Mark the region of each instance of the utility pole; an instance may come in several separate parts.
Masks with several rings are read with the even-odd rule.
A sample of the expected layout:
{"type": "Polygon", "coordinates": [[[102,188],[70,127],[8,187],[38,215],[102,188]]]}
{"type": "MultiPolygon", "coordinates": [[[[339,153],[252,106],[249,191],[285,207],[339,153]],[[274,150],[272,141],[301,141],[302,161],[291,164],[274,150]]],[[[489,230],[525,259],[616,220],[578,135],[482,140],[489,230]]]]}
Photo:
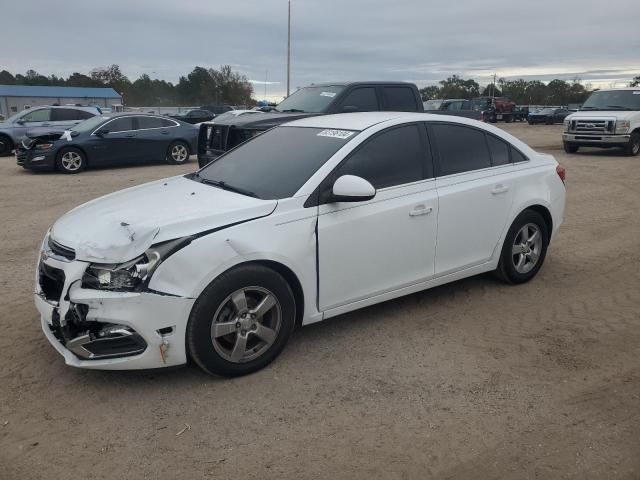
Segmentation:
{"type": "Polygon", "coordinates": [[[291,0],[288,0],[288,30],[287,53],[287,98],[290,94],[290,68],[291,46],[291,0]]]}

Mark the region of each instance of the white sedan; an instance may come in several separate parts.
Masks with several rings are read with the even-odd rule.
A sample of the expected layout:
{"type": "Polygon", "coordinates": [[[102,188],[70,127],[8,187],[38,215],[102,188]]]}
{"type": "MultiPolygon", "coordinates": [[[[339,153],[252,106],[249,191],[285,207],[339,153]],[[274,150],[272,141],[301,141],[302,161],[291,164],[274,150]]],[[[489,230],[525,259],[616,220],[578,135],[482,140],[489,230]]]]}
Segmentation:
{"type": "Polygon", "coordinates": [[[99,369],[143,369],[185,364],[189,356],[207,372],[227,376],[247,374],[266,366],[283,350],[296,324],[306,325],[373,304],[491,270],[508,283],[521,284],[533,278],[541,267],[549,244],[562,222],[565,202],[564,170],[552,156],[539,153],[500,129],[468,119],[415,113],[374,112],[311,117],[273,128],[229,152],[196,173],[166,179],[127,189],[86,203],[61,217],[46,234],[37,268],[35,300],[46,337],[71,366],[99,369]]]}

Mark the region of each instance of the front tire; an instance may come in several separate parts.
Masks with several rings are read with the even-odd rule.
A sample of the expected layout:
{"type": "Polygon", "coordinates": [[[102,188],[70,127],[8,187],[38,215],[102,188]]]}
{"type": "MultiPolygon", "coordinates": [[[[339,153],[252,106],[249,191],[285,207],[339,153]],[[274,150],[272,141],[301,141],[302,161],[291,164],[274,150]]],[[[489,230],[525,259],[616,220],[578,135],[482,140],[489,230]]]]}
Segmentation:
{"type": "Polygon", "coordinates": [[[211,282],[196,301],[190,315],[186,336],[188,352],[195,363],[208,373],[228,377],[240,376],[254,372],[265,367],[277,357],[286,345],[295,325],[296,309],[295,298],[286,280],[277,272],[261,265],[246,265],[232,269],[211,282]]]}
{"type": "Polygon", "coordinates": [[[549,232],[546,223],[540,214],[532,210],[525,210],[513,222],[505,238],[498,267],[495,272],[500,279],[506,283],[517,284],[528,282],[537,274],[545,259],[549,241],[549,232]]]}
{"type": "Polygon", "coordinates": [[[76,174],[82,172],[86,167],[87,163],[85,154],[77,148],[73,147],[65,147],[61,149],[56,158],[56,166],[58,171],[65,174],[76,174]]]}
{"type": "Polygon", "coordinates": [[[10,154],[14,147],[13,140],[12,142],[11,138],[5,135],[0,135],[0,156],[6,156],[10,154]]]}
{"type": "Polygon", "coordinates": [[[630,141],[624,148],[625,154],[631,156],[637,156],[640,152],[640,132],[633,132],[630,137],[630,141]]]}
{"type": "Polygon", "coordinates": [[[565,142],[563,143],[564,149],[564,151],[569,154],[572,154],[577,152],[579,148],[579,146],[565,142]]]}
{"type": "Polygon", "coordinates": [[[166,161],[170,164],[176,165],[181,164],[188,162],[190,156],[190,152],[189,145],[182,141],[174,141],[169,147],[167,151],[166,157],[166,161]]]}

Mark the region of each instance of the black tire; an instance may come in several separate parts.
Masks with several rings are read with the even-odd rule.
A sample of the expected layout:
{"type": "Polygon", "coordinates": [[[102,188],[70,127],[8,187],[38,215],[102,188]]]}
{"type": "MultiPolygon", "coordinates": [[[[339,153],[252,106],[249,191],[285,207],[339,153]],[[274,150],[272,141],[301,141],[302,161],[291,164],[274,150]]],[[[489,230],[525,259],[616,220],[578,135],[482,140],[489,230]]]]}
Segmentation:
{"type": "Polygon", "coordinates": [[[631,134],[629,143],[624,147],[625,154],[631,156],[637,156],[640,152],[640,132],[635,131],[631,134]]]}
{"type": "Polygon", "coordinates": [[[245,375],[264,368],[276,358],[284,348],[290,337],[295,325],[296,309],[295,298],[289,285],[281,275],[273,270],[261,265],[243,265],[226,272],[209,284],[196,301],[190,315],[186,336],[186,344],[189,355],[198,366],[208,373],[228,377],[245,375]],[[252,312],[250,304],[252,289],[261,289],[274,296],[278,303],[268,311],[271,317],[266,320],[262,316],[255,320],[240,318],[240,312],[231,296],[237,294],[240,289],[247,289],[246,302],[250,309],[245,312],[252,312]],[[240,322],[257,322],[263,326],[268,322],[275,339],[270,344],[261,346],[263,351],[255,358],[250,358],[259,347],[250,348],[251,342],[263,342],[254,325],[240,327],[240,322]],[[232,361],[224,356],[224,342],[228,343],[230,351],[237,344],[241,336],[241,331],[249,348],[243,347],[243,355],[249,354],[249,358],[239,361],[232,361]],[[215,346],[212,331],[214,321],[226,318],[226,324],[235,323],[236,330],[220,337],[215,346]],[[280,327],[274,328],[274,319],[280,327]]]}
{"type": "Polygon", "coordinates": [[[14,148],[14,146],[13,142],[10,137],[9,137],[5,135],[0,135],[0,156],[8,156],[14,148]]]}
{"type": "MultiPolygon", "coordinates": [[[[549,241],[549,232],[546,223],[540,214],[532,210],[525,210],[515,219],[508,231],[504,242],[498,266],[495,272],[498,278],[506,283],[517,284],[528,282],[536,275],[543,264],[545,259],[549,241]],[[541,241],[537,255],[537,259],[529,271],[522,271],[517,268],[515,259],[516,255],[513,252],[516,242],[520,244],[521,236],[521,231],[524,227],[531,225],[535,225],[539,231],[541,241]]],[[[532,227],[528,227],[529,231],[535,232],[532,227]]],[[[524,252],[518,255],[526,255],[524,252]]]]}
{"type": "Polygon", "coordinates": [[[534,122],[532,120],[528,120],[528,124],[530,125],[534,125],[534,122]]]}
{"type": "Polygon", "coordinates": [[[571,154],[576,153],[580,147],[577,145],[565,142],[563,142],[564,150],[566,153],[571,154]]]}
{"type": "Polygon", "coordinates": [[[85,154],[80,149],[73,147],[63,147],[58,153],[56,157],[56,169],[60,172],[66,174],[76,174],[82,172],[87,167],[87,160],[85,154]]]}
{"type": "Polygon", "coordinates": [[[512,123],[513,121],[513,117],[510,115],[506,115],[502,118],[504,118],[505,123],[512,123]]]}
{"type": "Polygon", "coordinates": [[[191,154],[189,146],[186,142],[182,141],[173,141],[169,146],[167,150],[165,160],[166,158],[167,163],[176,165],[183,164],[188,162],[191,154]]]}

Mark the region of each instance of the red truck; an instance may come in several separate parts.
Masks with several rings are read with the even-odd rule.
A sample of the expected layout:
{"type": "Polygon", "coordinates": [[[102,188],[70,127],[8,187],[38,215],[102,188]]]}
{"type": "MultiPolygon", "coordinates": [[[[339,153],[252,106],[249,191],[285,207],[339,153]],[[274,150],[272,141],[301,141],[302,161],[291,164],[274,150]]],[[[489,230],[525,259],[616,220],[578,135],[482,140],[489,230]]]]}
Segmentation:
{"type": "Polygon", "coordinates": [[[472,100],[474,109],[483,112],[485,120],[494,123],[499,120],[503,120],[508,123],[513,122],[515,115],[515,109],[516,105],[512,100],[507,97],[478,97],[472,100]]]}

